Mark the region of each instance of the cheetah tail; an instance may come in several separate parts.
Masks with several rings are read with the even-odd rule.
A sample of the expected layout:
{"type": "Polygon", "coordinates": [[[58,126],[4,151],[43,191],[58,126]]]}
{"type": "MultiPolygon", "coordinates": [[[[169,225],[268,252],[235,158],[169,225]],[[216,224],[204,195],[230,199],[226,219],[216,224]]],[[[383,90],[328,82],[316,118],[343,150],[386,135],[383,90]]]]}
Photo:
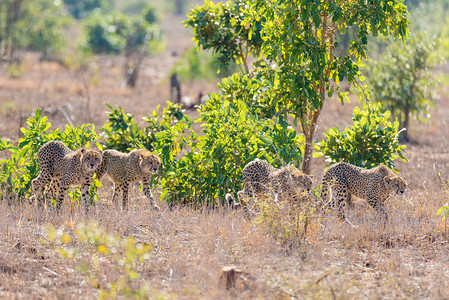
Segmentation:
{"type": "Polygon", "coordinates": [[[230,193],[227,193],[225,197],[226,200],[231,208],[236,209],[234,208],[240,207],[240,203],[235,202],[235,200],[230,193]]]}

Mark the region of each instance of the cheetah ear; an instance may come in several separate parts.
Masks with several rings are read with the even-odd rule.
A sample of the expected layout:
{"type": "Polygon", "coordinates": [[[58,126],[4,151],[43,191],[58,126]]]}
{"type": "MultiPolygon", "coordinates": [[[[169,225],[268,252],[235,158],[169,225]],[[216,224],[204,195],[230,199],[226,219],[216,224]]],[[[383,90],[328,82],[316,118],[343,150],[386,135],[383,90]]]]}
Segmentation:
{"type": "Polygon", "coordinates": [[[393,180],[393,177],[391,176],[386,176],[383,178],[385,183],[388,184],[393,180]]]}
{"type": "Polygon", "coordinates": [[[81,154],[85,154],[86,150],[87,149],[83,148],[81,150],[81,154]]]}

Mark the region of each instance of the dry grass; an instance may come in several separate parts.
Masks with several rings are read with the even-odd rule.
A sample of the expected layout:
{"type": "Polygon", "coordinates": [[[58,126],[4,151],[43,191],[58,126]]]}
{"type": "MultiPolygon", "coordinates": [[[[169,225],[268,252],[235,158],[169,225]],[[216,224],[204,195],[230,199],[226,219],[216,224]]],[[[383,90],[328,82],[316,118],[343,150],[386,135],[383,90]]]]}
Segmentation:
{"type": "MultiPolygon", "coordinates": [[[[240,212],[233,213],[223,208],[214,210],[192,210],[186,207],[169,208],[162,202],[160,213],[154,212],[138,191],[134,191],[129,211],[122,212],[106,201],[102,202],[86,216],[77,210],[70,212],[68,201],[61,213],[50,212],[27,205],[8,205],[4,200],[0,204],[0,288],[0,296],[6,298],[80,298],[96,298],[100,292],[87,281],[87,274],[76,271],[81,263],[92,259],[93,249],[75,240],[63,247],[79,249],[85,255],[82,260],[65,260],[58,253],[56,248],[48,239],[47,228],[49,224],[73,234],[73,229],[80,222],[96,222],[110,233],[134,237],[137,241],[154,246],[150,259],[137,268],[143,276],[137,285],[150,282],[152,297],[199,298],[280,298],[284,297],[315,298],[448,298],[449,278],[447,267],[448,244],[443,225],[434,214],[444,192],[438,184],[431,184],[426,189],[409,191],[406,196],[392,199],[388,207],[390,217],[386,228],[376,222],[373,211],[360,201],[347,215],[359,228],[339,223],[332,217],[313,219],[304,242],[289,247],[274,237],[264,224],[254,225],[240,212]],[[221,267],[233,264],[241,269],[245,274],[235,288],[228,291],[218,286],[221,267]]],[[[100,287],[117,278],[116,265],[103,263],[97,279],[100,287]]]]}

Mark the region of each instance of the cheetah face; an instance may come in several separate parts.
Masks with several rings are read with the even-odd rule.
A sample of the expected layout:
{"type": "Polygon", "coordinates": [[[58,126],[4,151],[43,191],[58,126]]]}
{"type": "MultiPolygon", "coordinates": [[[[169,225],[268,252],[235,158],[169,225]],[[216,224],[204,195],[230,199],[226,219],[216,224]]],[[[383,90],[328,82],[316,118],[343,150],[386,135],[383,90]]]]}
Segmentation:
{"type": "Polygon", "coordinates": [[[399,195],[403,194],[405,190],[407,184],[404,178],[399,176],[387,176],[383,178],[386,184],[387,189],[394,192],[399,195]]]}
{"type": "Polygon", "coordinates": [[[153,160],[152,165],[153,169],[153,173],[156,173],[158,170],[161,164],[161,161],[159,157],[155,155],[152,156],[153,160]]]}
{"type": "Polygon", "coordinates": [[[142,173],[147,174],[151,174],[156,173],[161,163],[159,158],[155,155],[150,153],[150,154],[141,155],[140,160],[140,166],[142,173]]]}
{"type": "Polygon", "coordinates": [[[81,163],[84,169],[89,172],[91,171],[95,171],[99,166],[102,160],[102,152],[97,150],[89,149],[82,149],[81,152],[82,156],[81,157],[81,163]]]}

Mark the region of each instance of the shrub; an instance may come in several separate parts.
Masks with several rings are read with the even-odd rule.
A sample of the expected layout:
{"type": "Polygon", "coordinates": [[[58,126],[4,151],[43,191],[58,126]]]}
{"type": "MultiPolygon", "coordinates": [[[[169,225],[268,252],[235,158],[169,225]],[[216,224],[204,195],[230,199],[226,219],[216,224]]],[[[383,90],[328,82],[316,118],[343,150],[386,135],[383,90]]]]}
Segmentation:
{"type": "Polygon", "coordinates": [[[171,129],[177,122],[184,121],[190,122],[190,118],[183,114],[181,105],[167,101],[167,107],[160,114],[160,105],[150,116],[142,118],[147,125],[145,128],[141,129],[139,125],[134,120],[134,115],[124,111],[117,105],[114,109],[110,104],[105,104],[111,111],[107,113],[109,122],[100,127],[100,132],[104,139],[100,144],[102,149],[115,149],[122,152],[129,152],[134,149],[143,148],[153,151],[156,139],[155,134],[160,131],[171,129]]]}
{"type": "Polygon", "coordinates": [[[223,77],[228,76],[236,71],[237,65],[233,62],[231,62],[226,66],[219,70],[219,66],[218,55],[210,52],[203,53],[199,53],[196,48],[190,48],[177,63],[172,69],[170,73],[177,73],[182,81],[190,81],[196,79],[201,79],[208,80],[215,79],[218,77],[223,77]],[[219,71],[217,74],[217,69],[219,71]]]}
{"type": "MultiPolygon", "coordinates": [[[[74,127],[68,123],[64,131],[57,129],[53,131],[49,131],[51,123],[47,121],[47,117],[41,115],[41,110],[39,108],[33,116],[26,121],[28,128],[20,128],[24,136],[18,140],[17,146],[14,146],[12,142],[8,140],[0,140],[0,151],[8,150],[11,154],[10,159],[4,159],[0,160],[0,196],[4,199],[10,199],[21,200],[31,195],[32,191],[31,186],[31,181],[39,174],[39,166],[37,154],[41,146],[45,143],[52,140],[60,140],[70,148],[75,150],[81,147],[89,147],[90,143],[98,139],[97,135],[92,124],[85,124],[80,127],[74,127]]],[[[76,189],[72,196],[79,195],[76,189]]]]}
{"type": "Polygon", "coordinates": [[[259,90],[253,88],[258,84],[257,80],[251,80],[246,76],[236,74],[223,81],[219,93],[212,94],[205,104],[199,108],[200,116],[195,122],[200,122],[202,129],[199,138],[188,123],[180,124],[169,129],[160,131],[155,134],[156,139],[155,152],[161,154],[165,172],[160,177],[163,192],[162,197],[171,202],[190,202],[198,204],[217,204],[222,202],[226,193],[230,192],[234,193],[241,189],[242,181],[241,175],[243,167],[249,162],[256,158],[264,159],[276,167],[291,163],[297,165],[302,159],[304,137],[300,135],[285,121],[276,119],[271,113],[268,118],[260,118],[261,113],[255,114],[262,108],[252,104],[258,102],[259,90]],[[239,91],[233,89],[236,85],[240,86],[239,91]]]}
{"type": "Polygon", "coordinates": [[[63,0],[64,4],[67,9],[75,18],[80,19],[87,17],[91,12],[97,9],[104,11],[108,8],[108,0],[63,0]]]}
{"type": "Polygon", "coordinates": [[[276,202],[269,197],[258,200],[259,211],[255,213],[254,224],[262,226],[267,229],[267,231],[275,240],[279,241],[282,247],[287,251],[300,248],[303,244],[309,233],[311,227],[315,227],[319,226],[318,219],[313,217],[315,209],[310,201],[305,201],[301,203],[292,204],[287,201],[276,202]]]}
{"type": "Polygon", "coordinates": [[[410,130],[410,122],[412,118],[420,120],[430,117],[429,110],[434,101],[437,97],[435,73],[433,70],[435,66],[442,62],[442,58],[439,54],[439,37],[422,30],[412,35],[411,39],[406,44],[402,41],[395,41],[391,43],[380,58],[367,64],[367,85],[370,89],[372,99],[383,104],[383,106],[391,112],[392,117],[398,119],[400,126],[407,129],[401,135],[405,142],[409,140],[408,133],[410,130]]]}
{"type": "Polygon", "coordinates": [[[325,138],[320,142],[318,147],[320,152],[328,158],[330,163],[344,161],[362,167],[371,168],[383,163],[389,167],[394,169],[394,162],[396,158],[407,161],[403,155],[406,145],[399,145],[398,136],[403,129],[399,131],[399,121],[390,122],[389,119],[391,114],[389,111],[383,112],[380,104],[366,104],[363,110],[357,107],[353,110],[353,125],[348,127],[341,131],[339,127],[330,128],[325,134],[325,138]]]}
{"type": "Polygon", "coordinates": [[[114,149],[123,152],[129,152],[134,149],[144,147],[152,151],[152,146],[149,139],[134,120],[134,115],[123,111],[123,109],[118,106],[114,108],[107,103],[105,105],[112,111],[107,112],[108,120],[109,122],[100,127],[99,130],[104,139],[100,143],[102,149],[114,149]]]}
{"type": "Polygon", "coordinates": [[[85,39],[81,43],[82,47],[94,53],[109,53],[116,54],[121,53],[130,48],[145,48],[146,52],[155,48],[147,44],[157,43],[159,39],[159,27],[146,21],[145,16],[138,15],[134,16],[128,16],[118,13],[110,13],[105,15],[96,11],[83,21],[85,39]]]}

